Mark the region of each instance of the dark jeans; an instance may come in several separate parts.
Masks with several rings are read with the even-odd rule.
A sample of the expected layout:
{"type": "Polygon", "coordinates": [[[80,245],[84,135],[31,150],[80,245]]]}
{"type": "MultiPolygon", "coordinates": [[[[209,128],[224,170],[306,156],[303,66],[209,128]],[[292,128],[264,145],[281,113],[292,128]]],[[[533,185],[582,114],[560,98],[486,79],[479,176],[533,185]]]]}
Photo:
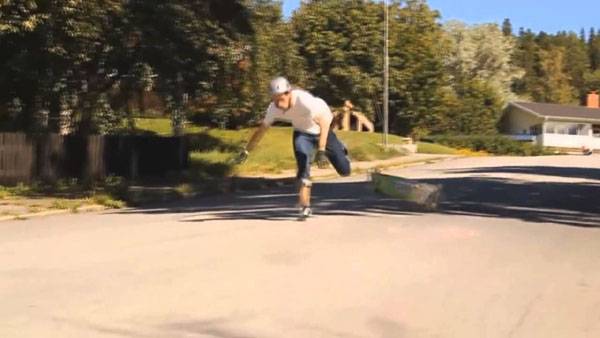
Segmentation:
{"type": "MultiPolygon", "coordinates": [[[[318,148],[319,136],[301,132],[295,130],[293,136],[294,153],[297,162],[298,172],[297,176],[299,180],[306,180],[310,179],[310,168],[314,149],[318,148]]],[[[331,129],[328,135],[326,147],[326,154],[329,160],[340,176],[349,176],[351,173],[351,169],[350,162],[347,156],[347,151],[345,147],[338,139],[335,133],[331,129]]]]}

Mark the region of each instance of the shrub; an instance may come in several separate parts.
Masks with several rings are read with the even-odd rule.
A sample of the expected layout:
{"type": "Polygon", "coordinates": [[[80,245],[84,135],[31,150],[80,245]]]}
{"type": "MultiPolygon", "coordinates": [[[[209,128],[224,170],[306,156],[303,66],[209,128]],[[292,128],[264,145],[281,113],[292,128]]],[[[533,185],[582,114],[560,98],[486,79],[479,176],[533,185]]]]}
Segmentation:
{"type": "Polygon", "coordinates": [[[506,136],[498,135],[442,135],[427,137],[422,140],[441,144],[454,148],[464,148],[479,152],[482,151],[498,155],[534,156],[539,156],[547,153],[543,147],[528,143],[512,139],[506,136]]]}

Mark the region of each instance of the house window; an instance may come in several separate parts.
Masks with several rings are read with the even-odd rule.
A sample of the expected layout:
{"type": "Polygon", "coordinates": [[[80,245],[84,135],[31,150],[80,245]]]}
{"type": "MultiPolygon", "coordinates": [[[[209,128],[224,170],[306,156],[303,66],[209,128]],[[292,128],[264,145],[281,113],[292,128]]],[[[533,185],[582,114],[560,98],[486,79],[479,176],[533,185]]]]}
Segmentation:
{"type": "Polygon", "coordinates": [[[530,133],[531,135],[535,135],[537,136],[542,134],[542,125],[535,125],[530,127],[530,133]]]}
{"type": "Polygon", "coordinates": [[[556,130],[554,125],[547,125],[546,128],[546,133],[548,134],[552,134],[556,133],[556,130]]]}
{"type": "Polygon", "coordinates": [[[557,134],[563,134],[563,135],[567,134],[568,128],[565,127],[567,126],[562,125],[558,125],[556,128],[557,134]]]}
{"type": "Polygon", "coordinates": [[[599,138],[600,138],[600,125],[596,124],[594,124],[593,126],[592,124],[593,136],[599,138]]]}
{"type": "Polygon", "coordinates": [[[568,128],[568,134],[571,135],[579,135],[578,132],[578,125],[570,125],[568,128]]]}

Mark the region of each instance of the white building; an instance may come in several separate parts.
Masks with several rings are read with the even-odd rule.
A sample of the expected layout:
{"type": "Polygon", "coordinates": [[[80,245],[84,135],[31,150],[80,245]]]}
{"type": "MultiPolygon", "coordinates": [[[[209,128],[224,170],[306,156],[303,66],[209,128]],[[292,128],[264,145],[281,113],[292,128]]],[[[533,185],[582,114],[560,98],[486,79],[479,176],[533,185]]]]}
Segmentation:
{"type": "Polygon", "coordinates": [[[502,132],[520,140],[533,142],[541,146],[574,149],[586,148],[600,151],[600,117],[599,96],[594,92],[588,96],[588,107],[553,104],[548,104],[525,102],[511,102],[506,110],[501,126],[502,132]]]}

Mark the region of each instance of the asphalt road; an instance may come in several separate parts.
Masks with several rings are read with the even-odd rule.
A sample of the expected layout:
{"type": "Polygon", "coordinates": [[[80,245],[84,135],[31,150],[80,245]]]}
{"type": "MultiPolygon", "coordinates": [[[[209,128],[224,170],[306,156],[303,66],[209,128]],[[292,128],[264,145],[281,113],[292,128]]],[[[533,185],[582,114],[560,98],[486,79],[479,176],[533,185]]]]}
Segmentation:
{"type": "Polygon", "coordinates": [[[315,186],[315,217],[306,222],[296,222],[295,195],[292,187],[201,199],[140,209],[52,217],[0,223],[0,337],[213,337],[218,338],[273,337],[600,337],[600,157],[569,156],[530,158],[470,158],[396,170],[390,173],[443,185],[444,201],[437,212],[426,212],[419,207],[373,194],[363,176],[320,183],[315,186]]]}

